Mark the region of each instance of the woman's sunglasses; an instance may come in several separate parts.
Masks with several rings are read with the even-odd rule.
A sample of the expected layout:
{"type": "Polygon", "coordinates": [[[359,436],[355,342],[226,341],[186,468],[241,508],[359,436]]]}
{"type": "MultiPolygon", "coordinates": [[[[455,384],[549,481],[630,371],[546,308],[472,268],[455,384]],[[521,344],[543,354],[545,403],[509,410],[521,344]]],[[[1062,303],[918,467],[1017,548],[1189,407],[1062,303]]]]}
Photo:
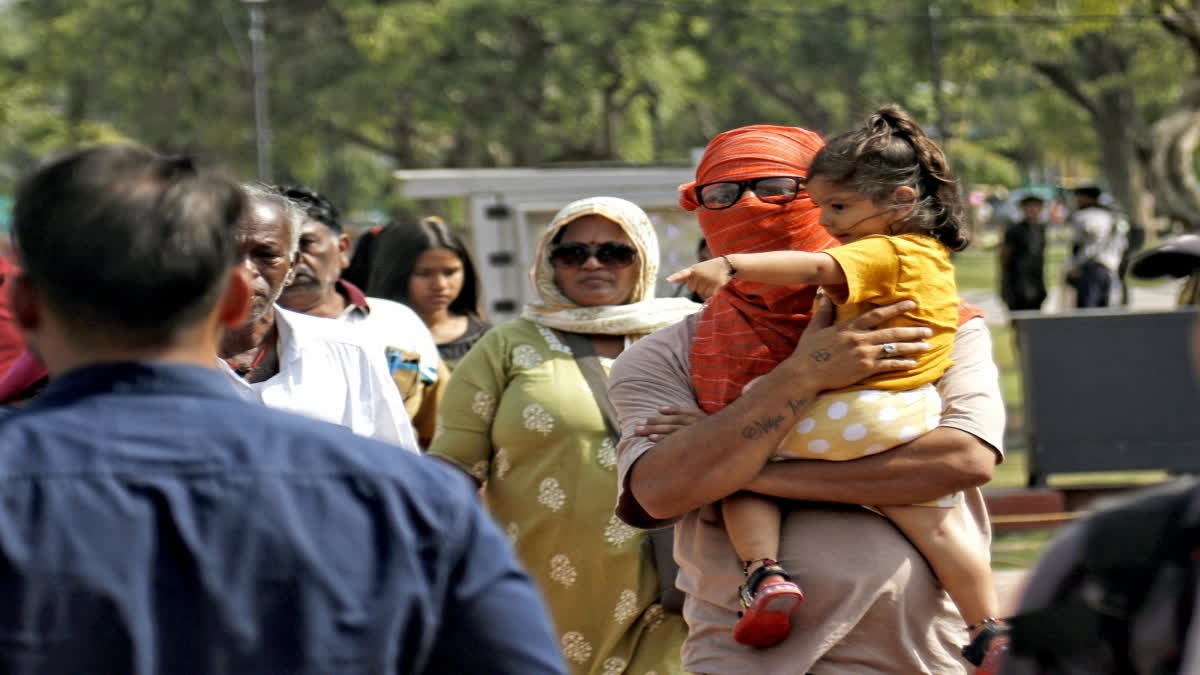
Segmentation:
{"type": "Polygon", "coordinates": [[[593,247],[582,243],[568,243],[555,245],[551,250],[549,258],[552,264],[557,267],[570,268],[579,267],[585,264],[589,258],[594,256],[600,265],[611,268],[622,268],[630,266],[636,258],[637,252],[633,246],[617,242],[604,242],[593,247]]]}
{"type": "Polygon", "coordinates": [[[763,177],[749,180],[717,182],[696,186],[694,190],[697,201],[707,209],[718,210],[730,208],[741,198],[746,189],[751,189],[760,201],[777,205],[795,200],[804,187],[805,181],[802,177],[786,177],[763,177]]]}

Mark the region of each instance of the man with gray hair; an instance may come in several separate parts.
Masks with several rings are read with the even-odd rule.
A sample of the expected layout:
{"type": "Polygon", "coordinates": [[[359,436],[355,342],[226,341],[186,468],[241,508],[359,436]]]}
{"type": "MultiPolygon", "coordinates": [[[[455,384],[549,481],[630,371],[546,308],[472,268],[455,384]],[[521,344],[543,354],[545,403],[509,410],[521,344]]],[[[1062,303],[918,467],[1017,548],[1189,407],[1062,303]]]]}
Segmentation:
{"type": "Polygon", "coordinates": [[[220,345],[221,369],[228,375],[244,398],[348,427],[358,434],[397,444],[415,453],[419,446],[399,393],[380,359],[342,325],[282,309],[275,302],[291,280],[299,248],[299,232],[303,216],[293,203],[277,192],[255,186],[244,186],[249,201],[237,224],[237,238],[243,263],[251,280],[253,294],[249,316],[241,327],[226,331],[220,345]]]}

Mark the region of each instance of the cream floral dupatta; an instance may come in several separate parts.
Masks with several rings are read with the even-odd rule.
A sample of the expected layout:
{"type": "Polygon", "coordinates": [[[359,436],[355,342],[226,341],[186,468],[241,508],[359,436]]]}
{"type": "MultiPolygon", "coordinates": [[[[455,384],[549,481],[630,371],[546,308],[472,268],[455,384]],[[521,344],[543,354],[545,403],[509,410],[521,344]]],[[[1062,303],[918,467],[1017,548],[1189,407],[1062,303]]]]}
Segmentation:
{"type": "Polygon", "coordinates": [[[600,196],[578,200],[567,205],[557,213],[537,242],[536,259],[530,270],[530,278],[540,298],[539,302],[527,304],[522,317],[545,327],[576,333],[630,336],[636,338],[673,324],[698,311],[701,306],[686,298],[653,298],[659,265],[659,251],[656,233],[648,217],[640,207],[624,199],[600,196]],[[554,269],[550,260],[551,242],[560,230],[576,219],[595,214],[616,223],[629,237],[638,253],[639,275],[628,304],[582,307],[570,301],[560,290],[554,280],[554,269]]]}

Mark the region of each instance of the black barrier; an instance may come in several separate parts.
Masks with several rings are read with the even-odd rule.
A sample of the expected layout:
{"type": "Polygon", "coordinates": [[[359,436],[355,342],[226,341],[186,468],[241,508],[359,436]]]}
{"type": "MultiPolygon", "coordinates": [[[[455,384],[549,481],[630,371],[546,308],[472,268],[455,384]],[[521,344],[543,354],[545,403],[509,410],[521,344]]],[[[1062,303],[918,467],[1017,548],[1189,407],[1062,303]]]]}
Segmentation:
{"type": "Polygon", "coordinates": [[[1047,475],[1058,473],[1145,470],[1164,470],[1176,473],[1200,473],[1200,392],[1190,359],[1190,335],[1197,310],[1184,308],[1167,312],[1138,313],[1091,310],[1056,315],[1016,312],[1012,316],[1024,389],[1024,427],[1029,449],[1029,485],[1044,485],[1047,475]]]}

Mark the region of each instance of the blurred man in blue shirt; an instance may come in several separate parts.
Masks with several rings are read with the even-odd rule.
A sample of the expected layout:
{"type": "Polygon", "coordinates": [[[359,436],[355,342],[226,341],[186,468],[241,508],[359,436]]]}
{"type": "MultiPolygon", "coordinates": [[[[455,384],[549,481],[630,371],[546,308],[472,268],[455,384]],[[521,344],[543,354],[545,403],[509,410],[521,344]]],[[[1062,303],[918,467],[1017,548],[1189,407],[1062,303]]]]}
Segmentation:
{"type": "Polygon", "coordinates": [[[21,186],[14,211],[14,237],[21,267],[10,294],[17,323],[52,375],[52,383],[36,402],[0,422],[0,673],[562,673],[563,665],[539,597],[466,483],[451,470],[339,427],[240,400],[213,362],[221,332],[244,322],[252,293],[234,230],[246,198],[235,182],[194,168],[186,159],[162,158],[131,147],[110,146],[81,151],[43,167],[21,186]]]}

